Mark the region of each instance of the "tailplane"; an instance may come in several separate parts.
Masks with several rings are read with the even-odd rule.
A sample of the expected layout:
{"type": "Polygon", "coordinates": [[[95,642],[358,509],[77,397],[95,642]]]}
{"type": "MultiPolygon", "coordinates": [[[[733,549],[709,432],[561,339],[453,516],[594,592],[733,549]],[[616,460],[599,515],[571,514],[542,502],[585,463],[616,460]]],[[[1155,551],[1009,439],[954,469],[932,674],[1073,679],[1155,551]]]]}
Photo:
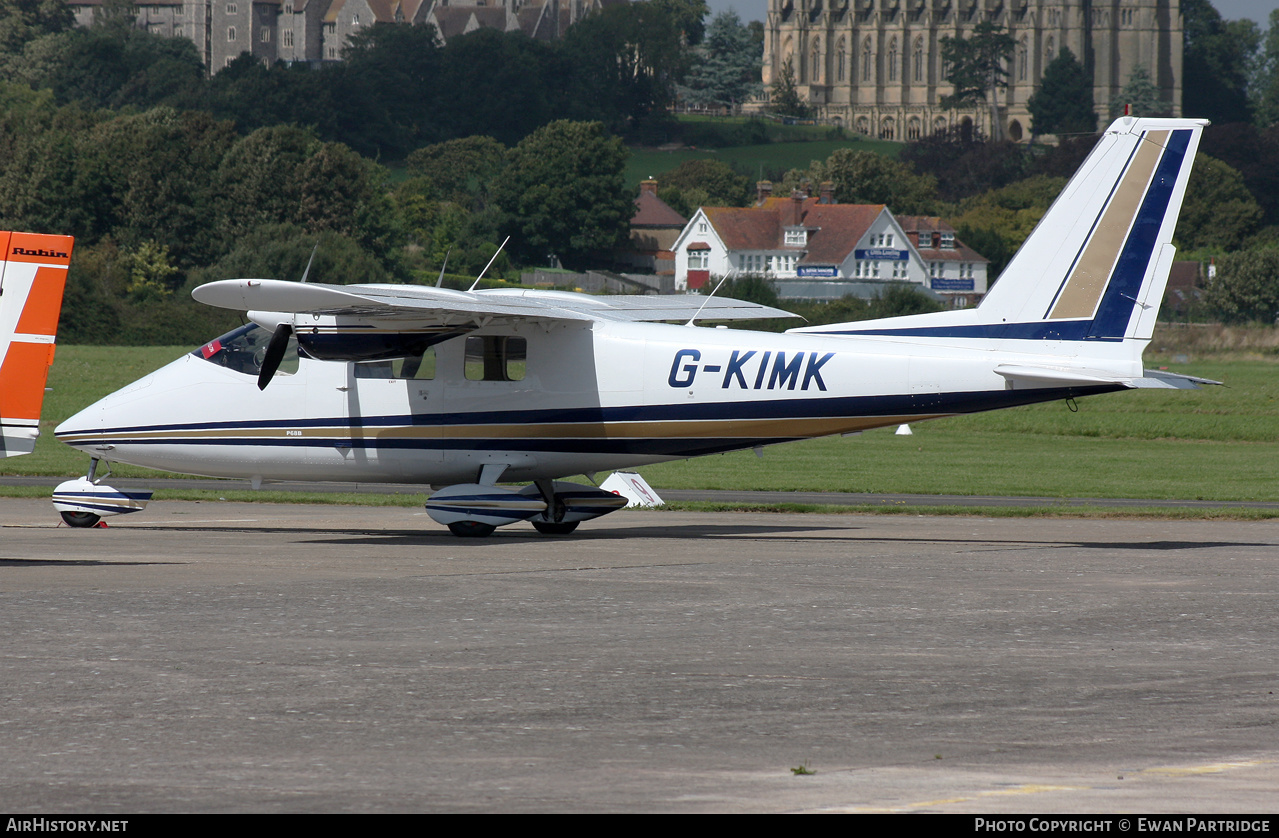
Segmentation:
{"type": "Polygon", "coordinates": [[[0,458],[33,452],[38,432],[48,370],[54,358],[56,332],[73,244],[73,237],[0,231],[0,250],[4,259],[0,264],[0,458]]]}
{"type": "Polygon", "coordinates": [[[982,302],[974,309],[795,330],[846,334],[981,338],[1041,341],[1136,342],[1122,350],[1125,356],[1137,359],[1150,339],[1175,252],[1171,242],[1205,120],[1121,118],[1112,124],[1020,249],[982,302]]]}

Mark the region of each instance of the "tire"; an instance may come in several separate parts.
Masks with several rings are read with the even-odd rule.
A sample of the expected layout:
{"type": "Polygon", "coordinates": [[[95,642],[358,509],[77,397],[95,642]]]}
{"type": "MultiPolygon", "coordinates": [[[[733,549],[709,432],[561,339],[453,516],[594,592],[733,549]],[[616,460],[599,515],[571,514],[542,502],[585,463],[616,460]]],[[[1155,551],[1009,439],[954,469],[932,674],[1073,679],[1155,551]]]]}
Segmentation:
{"type": "Polygon", "coordinates": [[[533,521],[532,524],[538,532],[544,535],[556,535],[561,536],[571,534],[578,526],[579,522],[549,522],[533,521]]]}
{"type": "Polygon", "coordinates": [[[90,528],[96,526],[101,520],[99,515],[89,512],[80,512],[62,511],[60,514],[63,520],[68,526],[76,528],[90,528]]]}
{"type": "Polygon", "coordinates": [[[448,524],[448,528],[455,536],[462,537],[486,537],[492,534],[496,529],[495,525],[485,524],[480,522],[470,521],[460,521],[448,524]]]}

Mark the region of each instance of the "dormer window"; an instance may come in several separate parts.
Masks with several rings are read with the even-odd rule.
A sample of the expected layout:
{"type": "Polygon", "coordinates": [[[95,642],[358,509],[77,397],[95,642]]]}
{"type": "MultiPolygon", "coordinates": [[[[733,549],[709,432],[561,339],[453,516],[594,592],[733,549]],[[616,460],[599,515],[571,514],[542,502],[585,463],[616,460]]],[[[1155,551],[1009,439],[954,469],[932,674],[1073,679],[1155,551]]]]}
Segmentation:
{"type": "Polygon", "coordinates": [[[785,230],[784,237],[784,242],[785,246],[792,246],[801,247],[806,246],[808,231],[804,228],[791,228],[785,230]]]}
{"type": "Polygon", "coordinates": [[[941,247],[944,249],[953,249],[955,246],[955,236],[954,232],[945,232],[943,231],[940,236],[941,240],[941,247]]]}

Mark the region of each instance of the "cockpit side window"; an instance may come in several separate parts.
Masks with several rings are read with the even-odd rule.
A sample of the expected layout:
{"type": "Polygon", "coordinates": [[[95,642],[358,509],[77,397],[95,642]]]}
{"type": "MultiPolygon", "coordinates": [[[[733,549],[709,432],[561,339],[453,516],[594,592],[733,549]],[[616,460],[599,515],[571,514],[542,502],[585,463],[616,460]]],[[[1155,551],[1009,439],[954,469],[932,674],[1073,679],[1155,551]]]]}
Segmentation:
{"type": "MultiPolygon", "coordinates": [[[[195,350],[193,355],[236,372],[254,376],[259,374],[273,333],[254,324],[247,324],[221,336],[195,350]]],[[[296,339],[291,337],[277,374],[292,375],[299,370],[299,357],[296,339]]]]}

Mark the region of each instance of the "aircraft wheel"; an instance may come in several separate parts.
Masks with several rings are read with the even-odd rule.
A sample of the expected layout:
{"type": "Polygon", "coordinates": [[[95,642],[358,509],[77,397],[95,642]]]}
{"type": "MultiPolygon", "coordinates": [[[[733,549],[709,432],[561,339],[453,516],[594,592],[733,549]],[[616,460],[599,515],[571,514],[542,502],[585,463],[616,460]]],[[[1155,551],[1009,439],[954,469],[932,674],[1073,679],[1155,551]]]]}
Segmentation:
{"type": "Polygon", "coordinates": [[[533,521],[532,524],[537,531],[544,535],[567,535],[572,533],[577,527],[580,522],[551,522],[533,521]]]}
{"type": "Polygon", "coordinates": [[[448,524],[448,527],[453,534],[460,537],[486,537],[492,534],[497,528],[493,525],[472,521],[458,521],[448,524]]]}
{"type": "Polygon", "coordinates": [[[68,526],[78,528],[91,528],[98,524],[101,520],[100,516],[90,512],[80,512],[62,511],[60,514],[63,520],[68,526]]]}

